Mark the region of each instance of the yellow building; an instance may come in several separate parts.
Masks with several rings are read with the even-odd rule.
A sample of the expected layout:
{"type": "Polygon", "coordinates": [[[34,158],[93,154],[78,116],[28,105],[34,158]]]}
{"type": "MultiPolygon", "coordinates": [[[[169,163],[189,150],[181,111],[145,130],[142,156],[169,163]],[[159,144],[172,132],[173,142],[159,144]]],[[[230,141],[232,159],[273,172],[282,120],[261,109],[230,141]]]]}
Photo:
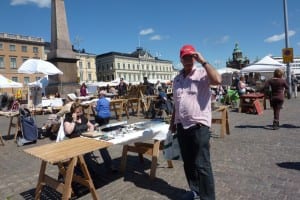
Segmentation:
{"type": "Polygon", "coordinates": [[[83,50],[79,51],[76,51],[76,58],[78,59],[77,64],[78,79],[80,82],[81,84],[82,82],[89,83],[96,82],[97,80],[96,71],[96,67],[95,60],[96,56],[95,54],[87,53],[83,50]]]}
{"type": "Polygon", "coordinates": [[[5,33],[0,33],[0,73],[7,78],[17,82],[23,83],[24,87],[19,89],[11,89],[9,88],[5,89],[1,89],[1,92],[11,93],[15,95],[19,94],[21,92],[23,98],[26,98],[28,90],[27,87],[27,83],[35,81],[43,77],[43,74],[26,74],[18,73],[18,69],[24,61],[30,58],[41,59],[45,59],[45,43],[43,39],[39,37],[35,37],[15,34],[5,33]]]}

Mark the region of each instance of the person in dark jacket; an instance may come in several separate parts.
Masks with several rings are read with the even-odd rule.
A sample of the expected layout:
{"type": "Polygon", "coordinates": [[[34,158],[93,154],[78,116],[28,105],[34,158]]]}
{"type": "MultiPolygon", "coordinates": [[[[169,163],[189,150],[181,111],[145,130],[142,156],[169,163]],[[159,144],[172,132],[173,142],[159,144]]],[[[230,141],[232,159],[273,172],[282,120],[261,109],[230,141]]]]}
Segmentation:
{"type": "Polygon", "coordinates": [[[127,85],[124,81],[122,77],[120,80],[120,82],[118,86],[118,95],[120,96],[124,96],[127,92],[127,85]]]}
{"type": "Polygon", "coordinates": [[[282,108],[284,101],[284,99],[285,91],[289,89],[289,87],[285,79],[282,78],[283,74],[283,71],[280,69],[276,69],[274,72],[273,78],[269,79],[266,83],[265,85],[265,89],[271,89],[270,94],[271,92],[270,99],[270,103],[273,109],[273,128],[274,130],[279,129],[279,119],[280,111],[282,108]]]}

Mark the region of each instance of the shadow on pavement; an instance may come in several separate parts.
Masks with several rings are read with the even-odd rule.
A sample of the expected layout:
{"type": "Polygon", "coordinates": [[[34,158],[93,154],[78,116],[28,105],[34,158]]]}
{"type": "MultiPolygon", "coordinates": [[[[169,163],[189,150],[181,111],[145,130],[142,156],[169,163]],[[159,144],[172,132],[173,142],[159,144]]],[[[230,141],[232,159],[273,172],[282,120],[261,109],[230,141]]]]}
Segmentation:
{"type": "Polygon", "coordinates": [[[186,191],[186,190],[179,188],[177,188],[169,184],[164,180],[156,177],[154,180],[150,180],[149,177],[145,177],[141,176],[136,172],[134,173],[124,177],[124,181],[128,181],[131,182],[137,187],[145,189],[154,191],[158,193],[167,197],[168,199],[173,200],[178,200],[178,197],[182,196],[186,191]]]}
{"type": "MultiPolygon", "coordinates": [[[[239,126],[235,126],[235,128],[242,128],[242,129],[246,128],[261,129],[274,130],[272,125],[260,126],[262,125],[237,125],[239,126]]],[[[300,128],[300,126],[296,126],[291,124],[283,124],[278,128],[285,128],[289,129],[296,128],[300,128]]]]}
{"type": "Polygon", "coordinates": [[[300,126],[298,126],[291,124],[283,124],[279,127],[286,128],[300,128],[300,126]]]}
{"type": "MultiPolygon", "coordinates": [[[[108,172],[105,168],[103,162],[99,161],[98,155],[94,158],[87,160],[86,161],[87,166],[93,181],[96,190],[116,180],[121,178],[125,175],[130,177],[133,182],[137,181],[145,182],[145,180],[149,180],[149,174],[144,171],[151,168],[151,162],[148,158],[144,158],[143,164],[139,160],[138,156],[127,155],[127,165],[125,173],[123,174],[120,172],[108,172]]],[[[41,193],[41,200],[48,199],[54,200],[62,198],[62,195],[54,189],[48,186],[44,186],[41,193]]],[[[82,197],[90,192],[88,188],[80,184],[76,183],[72,183],[72,187],[74,192],[71,199],[76,199],[82,197]]],[[[34,199],[35,195],[35,188],[25,191],[19,194],[26,200],[34,199]]],[[[121,157],[116,159],[112,159],[115,166],[120,166],[121,157]]],[[[146,181],[149,188],[152,181],[146,181]]]]}
{"type": "Polygon", "coordinates": [[[283,162],[281,163],[277,163],[277,164],[279,167],[289,169],[300,170],[300,162],[283,162]]]}

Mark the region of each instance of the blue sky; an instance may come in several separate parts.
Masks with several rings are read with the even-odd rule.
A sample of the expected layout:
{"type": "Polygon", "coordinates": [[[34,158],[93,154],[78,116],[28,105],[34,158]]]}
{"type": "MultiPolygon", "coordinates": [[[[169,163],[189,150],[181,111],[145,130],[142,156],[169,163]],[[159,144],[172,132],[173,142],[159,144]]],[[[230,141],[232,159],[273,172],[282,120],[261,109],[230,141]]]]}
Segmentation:
{"type": "MultiPolygon", "coordinates": [[[[209,62],[219,68],[225,67],[225,62],[231,57],[235,43],[238,43],[243,55],[249,57],[250,63],[267,55],[281,56],[281,50],[285,47],[284,26],[283,0],[192,0],[188,1],[176,0],[111,0],[107,1],[101,0],[65,0],[65,4],[71,42],[77,48],[84,48],[88,53],[100,54],[112,51],[128,53],[133,52],[139,44],[153,55],[173,62],[174,66],[180,66],[179,53],[180,47],[185,44],[193,44],[204,56],[209,62]],[[75,44],[75,40],[80,42],[75,44]]],[[[1,0],[0,6],[1,32],[27,35],[44,38],[45,42],[51,40],[50,29],[50,18],[51,14],[50,5],[51,0],[1,0]]],[[[289,46],[294,48],[294,55],[300,56],[300,0],[287,0],[289,36],[289,46]]]]}

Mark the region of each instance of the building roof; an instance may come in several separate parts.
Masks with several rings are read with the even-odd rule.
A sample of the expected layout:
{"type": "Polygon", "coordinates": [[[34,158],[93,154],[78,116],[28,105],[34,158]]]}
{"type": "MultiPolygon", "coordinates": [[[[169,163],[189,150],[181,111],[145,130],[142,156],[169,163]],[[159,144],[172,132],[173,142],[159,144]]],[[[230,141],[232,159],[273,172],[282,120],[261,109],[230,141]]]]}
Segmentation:
{"type": "Polygon", "coordinates": [[[125,53],[117,52],[111,51],[113,52],[109,52],[102,54],[96,56],[97,59],[109,56],[115,56],[128,57],[140,59],[145,59],[154,60],[162,62],[172,62],[168,60],[159,59],[158,57],[153,57],[149,52],[145,50],[141,47],[137,47],[137,48],[134,52],[130,53],[125,53]]]}

